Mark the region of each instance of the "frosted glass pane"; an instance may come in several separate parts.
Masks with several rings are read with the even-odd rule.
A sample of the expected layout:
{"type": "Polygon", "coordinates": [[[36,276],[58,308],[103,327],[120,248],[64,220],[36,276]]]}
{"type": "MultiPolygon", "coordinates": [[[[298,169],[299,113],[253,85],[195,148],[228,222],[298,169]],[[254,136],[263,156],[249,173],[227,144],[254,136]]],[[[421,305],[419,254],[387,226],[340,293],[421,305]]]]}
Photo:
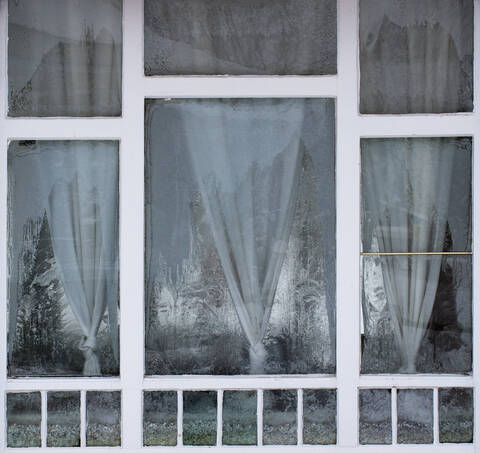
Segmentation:
{"type": "Polygon", "coordinates": [[[391,390],[387,389],[359,389],[359,405],[360,417],[359,436],[360,444],[392,444],[392,438],[391,403],[391,390]]]}
{"type": "Polygon", "coordinates": [[[47,446],[52,447],[76,447],[80,446],[80,392],[48,392],[47,397],[47,446]]]}
{"type": "Polygon", "coordinates": [[[7,403],[7,447],[40,447],[41,443],[40,431],[41,419],[41,403],[40,392],[32,393],[10,393],[6,395],[7,403]]]}
{"type": "Polygon", "coordinates": [[[183,445],[208,446],[216,445],[217,425],[217,393],[213,391],[203,391],[197,392],[189,391],[183,393],[183,445]]]}
{"type": "Polygon", "coordinates": [[[263,445],[293,445],[297,444],[297,390],[265,390],[263,393],[264,400],[263,419],[263,445]]]}
{"type": "Polygon", "coordinates": [[[225,445],[257,445],[257,391],[224,391],[223,396],[223,438],[222,443],[225,445]]]}
{"type": "Polygon", "coordinates": [[[439,388],[439,439],[441,443],[473,443],[473,388],[439,388]]]}
{"type": "Polygon", "coordinates": [[[399,389],[397,393],[397,442],[400,444],[426,444],[433,443],[433,391],[430,389],[399,389]]]}
{"type": "Polygon", "coordinates": [[[220,374],[335,373],[335,105],[332,99],[176,99],[172,100],[147,100],[145,132],[145,266],[146,374],[220,374]]]}
{"type": "Polygon", "coordinates": [[[473,0],[361,0],[360,5],[360,68],[361,72],[360,95],[360,113],[378,114],[464,112],[471,112],[473,107],[473,0]]]}
{"type": "Polygon", "coordinates": [[[86,395],[87,425],[86,430],[86,438],[87,446],[121,446],[121,392],[117,391],[89,391],[86,395]]]}
{"type": "Polygon", "coordinates": [[[337,439],[337,417],[336,411],[337,405],[336,394],[336,390],[332,389],[322,389],[318,390],[303,390],[303,443],[316,445],[325,444],[335,444],[337,439]]]}
{"type": "Polygon", "coordinates": [[[143,436],[144,446],[151,446],[161,445],[165,446],[175,446],[177,443],[177,396],[176,392],[165,392],[149,391],[144,393],[143,436]]]}
{"type": "Polygon", "coordinates": [[[118,310],[118,141],[79,141],[11,141],[8,150],[8,234],[9,300],[8,373],[10,377],[30,376],[119,375],[118,338],[119,323],[118,310]]]}
{"type": "Polygon", "coordinates": [[[259,1],[213,0],[145,0],[145,75],[204,74],[230,74],[234,75],[251,74],[306,74],[336,74],[336,0],[305,0],[300,3],[294,0],[259,1]]]}
{"type": "Polygon", "coordinates": [[[109,0],[9,0],[8,47],[9,116],[77,116],[117,116],[121,115],[122,41],[122,0],[109,0]]]}

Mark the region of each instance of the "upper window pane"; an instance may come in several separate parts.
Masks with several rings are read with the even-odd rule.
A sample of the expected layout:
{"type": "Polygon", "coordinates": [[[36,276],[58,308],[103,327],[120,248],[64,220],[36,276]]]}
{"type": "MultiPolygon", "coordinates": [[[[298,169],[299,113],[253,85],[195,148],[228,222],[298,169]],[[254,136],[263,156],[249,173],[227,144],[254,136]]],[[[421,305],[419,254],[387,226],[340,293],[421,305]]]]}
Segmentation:
{"type": "Polygon", "coordinates": [[[360,63],[361,75],[360,98],[360,112],[370,114],[437,113],[450,112],[471,112],[473,108],[473,0],[360,0],[360,63]]]}
{"type": "Polygon", "coordinates": [[[9,116],[19,117],[40,116],[119,116],[121,112],[122,0],[9,0],[8,45],[9,116]]]}
{"type": "Polygon", "coordinates": [[[145,184],[145,264],[146,374],[226,374],[333,373],[335,369],[335,107],[333,99],[178,99],[174,100],[148,100],[146,105],[145,184]]]}
{"type": "Polygon", "coordinates": [[[145,75],[209,75],[220,74],[243,75],[295,75],[336,74],[336,0],[242,0],[145,0],[145,75]]]}

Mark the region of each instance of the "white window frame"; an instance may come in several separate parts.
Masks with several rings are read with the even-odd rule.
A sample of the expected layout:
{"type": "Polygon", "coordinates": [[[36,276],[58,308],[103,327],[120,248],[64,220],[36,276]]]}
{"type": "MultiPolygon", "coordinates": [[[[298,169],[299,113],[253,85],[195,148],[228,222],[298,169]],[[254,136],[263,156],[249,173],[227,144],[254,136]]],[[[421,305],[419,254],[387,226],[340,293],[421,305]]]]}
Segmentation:
{"type": "MultiPolygon", "coordinates": [[[[473,140],[473,181],[480,181],[480,161],[476,145],[480,140],[480,112],[476,101],[473,113],[430,115],[360,115],[358,107],[359,89],[358,36],[358,0],[338,0],[338,76],[271,76],[226,77],[222,76],[148,77],[143,76],[143,0],[123,0],[123,116],[118,118],[7,118],[7,0],[0,0],[0,339],[0,407],[5,407],[7,391],[42,391],[42,446],[34,451],[55,451],[46,447],[46,392],[53,390],[81,390],[81,417],[85,421],[85,392],[89,390],[122,390],[122,446],[108,449],[137,452],[153,448],[168,448],[177,451],[217,449],[250,449],[259,447],[221,447],[221,423],[217,423],[217,447],[183,447],[180,435],[178,447],[143,447],[142,410],[142,390],[176,390],[181,403],[183,390],[218,390],[219,422],[223,389],[258,389],[258,429],[260,446],[262,428],[262,389],[298,388],[300,415],[303,389],[337,388],[337,446],[302,446],[302,417],[298,415],[298,446],[261,446],[263,451],[311,449],[325,452],[384,451],[427,452],[431,451],[466,452],[480,451],[480,310],[473,302],[473,374],[468,376],[456,375],[360,375],[360,137],[447,136],[471,136],[473,140]],[[172,98],[174,97],[335,97],[336,101],[337,293],[337,360],[336,375],[262,376],[184,376],[144,377],[144,312],[143,308],[144,264],[144,98],[172,98]],[[7,200],[7,143],[16,139],[111,139],[120,141],[120,378],[29,378],[7,379],[7,200]],[[438,444],[438,416],[434,416],[434,445],[396,445],[394,436],[392,446],[360,446],[358,439],[358,388],[392,388],[392,431],[396,432],[396,388],[434,388],[434,409],[437,409],[438,387],[474,387],[474,444],[438,444]]],[[[473,184],[473,298],[480,292],[480,192],[480,184],[473,184]]],[[[475,47],[474,70],[474,101],[480,100],[480,55],[475,47]]],[[[480,47],[480,0],[474,0],[474,43],[480,47]]],[[[6,412],[0,416],[0,450],[6,447],[6,412]]],[[[179,433],[182,425],[182,407],[180,403],[178,411],[179,433]]],[[[11,452],[26,452],[26,448],[7,448],[11,452]]],[[[88,447],[89,452],[105,451],[105,448],[88,447]]],[[[85,422],[80,436],[85,447],[85,422]]],[[[61,450],[76,452],[84,449],[76,447],[61,450]]]]}

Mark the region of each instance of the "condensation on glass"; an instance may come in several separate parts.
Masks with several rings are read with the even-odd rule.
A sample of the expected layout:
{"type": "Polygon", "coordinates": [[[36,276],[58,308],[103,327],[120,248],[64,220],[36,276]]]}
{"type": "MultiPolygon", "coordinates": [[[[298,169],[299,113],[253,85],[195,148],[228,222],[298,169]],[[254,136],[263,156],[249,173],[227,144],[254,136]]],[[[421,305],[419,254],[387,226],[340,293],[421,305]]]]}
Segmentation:
{"type": "Polygon", "coordinates": [[[359,438],[360,444],[392,444],[392,439],[391,401],[391,389],[359,389],[359,438]]]}
{"type": "Polygon", "coordinates": [[[263,445],[297,445],[297,390],[265,390],[263,393],[263,445]]]}
{"type": "Polygon", "coordinates": [[[143,442],[145,446],[175,446],[177,443],[177,396],[176,392],[151,391],[144,391],[143,416],[143,442]]]}
{"type": "Polygon", "coordinates": [[[394,1],[376,0],[361,0],[360,8],[360,112],[368,114],[382,114],[468,112],[473,111],[473,0],[398,0],[394,1]]]}
{"type": "Polygon", "coordinates": [[[401,138],[397,139],[362,139],[362,251],[368,255],[362,257],[362,373],[470,373],[472,368],[472,322],[471,193],[471,138],[401,138]]]}
{"type": "Polygon", "coordinates": [[[212,446],[216,445],[217,439],[217,392],[213,391],[187,391],[183,393],[183,444],[195,446],[212,446]]]}
{"type": "Polygon", "coordinates": [[[118,333],[119,327],[118,304],[118,142],[114,141],[11,141],[8,150],[8,330],[8,377],[30,376],[119,375],[118,333]]]}
{"type": "Polygon", "coordinates": [[[399,389],[397,392],[397,442],[400,444],[429,444],[433,443],[433,393],[432,389],[399,389]]]}
{"type": "Polygon", "coordinates": [[[300,3],[294,0],[248,0],[244,1],[228,0],[146,0],[144,18],[145,75],[240,75],[305,75],[336,74],[337,60],[337,41],[336,0],[305,0],[300,3]]]}
{"type": "Polygon", "coordinates": [[[7,431],[7,447],[41,447],[41,401],[40,392],[32,392],[30,393],[7,393],[6,397],[7,431]]]}
{"type": "Polygon", "coordinates": [[[335,389],[305,389],[303,392],[303,444],[317,445],[336,444],[337,438],[337,401],[335,389]]]}
{"type": "Polygon", "coordinates": [[[439,439],[441,443],[473,443],[473,421],[474,417],[473,406],[473,388],[440,388],[438,393],[439,401],[439,439]]]}
{"type": "Polygon", "coordinates": [[[122,0],[8,0],[8,86],[9,92],[8,115],[13,117],[102,116],[120,116],[122,97],[122,0]]]}
{"type": "Polygon", "coordinates": [[[257,391],[224,391],[223,396],[223,406],[222,417],[223,421],[222,436],[222,445],[257,445],[257,391]]]}
{"type": "Polygon", "coordinates": [[[86,433],[86,440],[87,446],[95,446],[100,447],[117,446],[121,445],[121,391],[88,391],[86,395],[86,414],[87,418],[86,433]]]}
{"type": "Polygon", "coordinates": [[[176,99],[172,100],[147,100],[145,132],[145,266],[146,374],[216,374],[335,373],[335,103],[330,99],[176,99]]]}
{"type": "Polygon", "coordinates": [[[59,392],[47,392],[47,447],[80,447],[80,392],[67,392],[61,391],[59,392]]]}

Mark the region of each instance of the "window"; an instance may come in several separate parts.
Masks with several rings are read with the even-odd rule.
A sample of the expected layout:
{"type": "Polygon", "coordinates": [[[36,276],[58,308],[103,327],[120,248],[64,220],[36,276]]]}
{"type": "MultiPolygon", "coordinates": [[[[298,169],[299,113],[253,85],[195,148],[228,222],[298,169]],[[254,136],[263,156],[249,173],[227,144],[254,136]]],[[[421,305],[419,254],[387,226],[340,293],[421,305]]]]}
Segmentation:
{"type": "Polygon", "coordinates": [[[138,451],[151,447],[189,449],[241,447],[356,451],[368,445],[394,445],[394,450],[428,450],[475,451],[479,440],[477,373],[480,361],[477,311],[472,300],[479,282],[476,243],[478,202],[476,145],[480,130],[477,108],[479,61],[473,54],[480,34],[478,1],[470,0],[350,0],[292,1],[142,0],[60,1],[6,0],[0,3],[0,61],[0,98],[4,99],[0,120],[0,324],[8,335],[1,336],[0,387],[0,444],[9,448],[62,446],[71,451],[100,447],[138,451]]]}

